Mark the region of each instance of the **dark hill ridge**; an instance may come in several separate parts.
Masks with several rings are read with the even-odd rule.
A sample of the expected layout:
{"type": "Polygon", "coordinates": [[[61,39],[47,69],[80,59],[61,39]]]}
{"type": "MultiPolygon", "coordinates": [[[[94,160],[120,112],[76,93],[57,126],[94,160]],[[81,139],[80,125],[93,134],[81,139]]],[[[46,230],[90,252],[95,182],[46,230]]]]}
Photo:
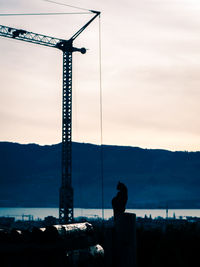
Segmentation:
{"type": "MultiPolygon", "coordinates": [[[[129,192],[128,208],[165,208],[167,204],[171,208],[200,208],[200,152],[171,152],[166,150],[148,149],[143,149],[135,147],[115,146],[103,146],[104,163],[105,205],[107,208],[111,208],[111,199],[116,193],[116,185],[119,180],[127,184],[129,192]]],[[[46,146],[41,146],[34,144],[23,145],[18,143],[0,142],[0,206],[16,206],[49,207],[58,206],[59,194],[59,189],[61,181],[61,144],[46,146]]],[[[73,175],[74,201],[75,207],[92,208],[101,208],[101,186],[100,163],[100,147],[96,145],[80,143],[73,143],[72,147],[73,151],[73,175]]]]}

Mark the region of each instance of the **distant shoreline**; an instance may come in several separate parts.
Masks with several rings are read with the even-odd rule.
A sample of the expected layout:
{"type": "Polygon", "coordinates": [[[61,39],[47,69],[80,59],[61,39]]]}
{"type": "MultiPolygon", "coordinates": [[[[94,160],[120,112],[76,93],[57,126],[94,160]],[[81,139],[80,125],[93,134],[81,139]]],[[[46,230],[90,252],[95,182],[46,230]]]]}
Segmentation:
{"type": "MultiPolygon", "coordinates": [[[[30,208],[35,209],[33,208],[45,209],[49,209],[53,208],[58,209],[60,208],[56,206],[0,206],[0,210],[2,208],[30,208]]],[[[166,208],[159,208],[161,207],[155,208],[143,208],[137,207],[139,208],[128,208],[125,210],[166,210],[166,208]]],[[[196,207],[188,208],[181,208],[171,207],[173,208],[168,208],[168,210],[200,210],[200,208],[194,208],[196,207]]],[[[74,209],[83,209],[98,210],[102,210],[102,208],[100,207],[83,207],[85,208],[79,207],[74,207],[74,209]]],[[[112,210],[112,208],[104,208],[104,210],[112,210]]]]}

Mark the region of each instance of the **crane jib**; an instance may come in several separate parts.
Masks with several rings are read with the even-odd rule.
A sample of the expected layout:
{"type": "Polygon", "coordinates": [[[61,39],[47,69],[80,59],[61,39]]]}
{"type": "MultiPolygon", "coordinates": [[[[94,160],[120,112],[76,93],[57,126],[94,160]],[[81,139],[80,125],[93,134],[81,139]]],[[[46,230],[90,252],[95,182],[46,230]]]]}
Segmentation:
{"type": "Polygon", "coordinates": [[[60,39],[35,33],[26,31],[26,30],[12,28],[7,26],[0,25],[0,36],[4,37],[11,38],[18,40],[20,40],[37,44],[53,47],[56,47],[57,44],[66,40],[60,39]]]}

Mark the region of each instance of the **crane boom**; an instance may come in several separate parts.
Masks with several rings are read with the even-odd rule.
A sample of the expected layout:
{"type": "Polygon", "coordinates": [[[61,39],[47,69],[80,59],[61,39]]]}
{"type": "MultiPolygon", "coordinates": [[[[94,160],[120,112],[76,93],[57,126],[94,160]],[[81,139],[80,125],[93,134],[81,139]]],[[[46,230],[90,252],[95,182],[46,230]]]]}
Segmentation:
{"type": "Polygon", "coordinates": [[[57,46],[60,42],[64,42],[66,40],[63,40],[56,38],[35,33],[26,31],[26,30],[17,29],[6,26],[0,25],[0,36],[4,37],[11,38],[18,40],[24,41],[41,45],[43,45],[51,47],[57,47],[57,46]]]}
{"type": "Polygon", "coordinates": [[[27,42],[54,48],[60,49],[63,53],[63,88],[62,111],[62,171],[62,178],[60,190],[59,207],[59,215],[60,223],[71,223],[73,220],[73,199],[72,176],[72,53],[77,51],[85,54],[87,49],[83,48],[79,48],[73,47],[73,42],[78,35],[98,16],[101,14],[97,11],[90,11],[95,14],[83,27],[68,40],[61,39],[26,31],[27,30],[17,29],[2,25],[0,25],[0,36],[3,37],[10,38],[27,42]]]}

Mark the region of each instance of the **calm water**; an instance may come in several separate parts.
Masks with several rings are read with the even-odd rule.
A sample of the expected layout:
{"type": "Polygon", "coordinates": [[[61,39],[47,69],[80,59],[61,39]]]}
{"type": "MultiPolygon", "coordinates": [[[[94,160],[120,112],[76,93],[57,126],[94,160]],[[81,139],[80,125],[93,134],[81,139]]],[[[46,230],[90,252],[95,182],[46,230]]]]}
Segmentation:
{"type": "MultiPolygon", "coordinates": [[[[59,209],[57,208],[0,208],[0,217],[3,216],[11,216],[16,218],[17,219],[22,219],[22,215],[31,215],[36,219],[43,219],[47,216],[51,216],[58,217],[59,212],[58,214],[59,209]]],[[[145,215],[150,216],[151,214],[152,218],[154,218],[159,216],[164,217],[166,217],[166,211],[162,209],[128,209],[125,211],[135,213],[137,217],[144,217],[145,215]]],[[[175,213],[176,218],[179,218],[181,215],[184,219],[188,216],[196,217],[200,217],[200,209],[172,209],[168,211],[168,217],[173,217],[175,213]]],[[[84,216],[86,217],[93,218],[102,217],[102,210],[100,209],[85,209],[75,208],[74,211],[74,217],[84,216]]],[[[105,209],[104,212],[104,219],[108,219],[113,216],[113,212],[112,209],[105,209]]]]}

